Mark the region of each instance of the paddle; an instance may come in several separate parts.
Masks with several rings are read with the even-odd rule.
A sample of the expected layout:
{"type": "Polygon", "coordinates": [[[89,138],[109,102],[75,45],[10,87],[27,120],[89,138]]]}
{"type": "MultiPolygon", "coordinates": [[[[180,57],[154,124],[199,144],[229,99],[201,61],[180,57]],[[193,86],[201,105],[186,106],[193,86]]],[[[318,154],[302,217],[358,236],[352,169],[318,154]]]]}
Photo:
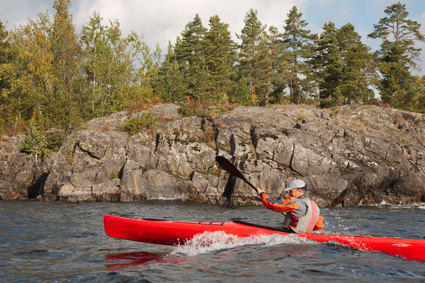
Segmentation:
{"type": "Polygon", "coordinates": [[[236,167],[228,160],[225,157],[221,156],[216,156],[216,160],[224,170],[225,170],[233,176],[234,176],[241,179],[249,185],[258,193],[258,191],[256,187],[246,179],[236,167]]]}

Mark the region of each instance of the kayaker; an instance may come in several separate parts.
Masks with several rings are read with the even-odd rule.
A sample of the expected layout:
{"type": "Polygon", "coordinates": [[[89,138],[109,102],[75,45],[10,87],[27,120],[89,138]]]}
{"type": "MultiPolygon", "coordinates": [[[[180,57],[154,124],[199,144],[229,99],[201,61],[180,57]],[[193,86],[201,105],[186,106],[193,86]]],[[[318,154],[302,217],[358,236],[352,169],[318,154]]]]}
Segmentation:
{"type": "Polygon", "coordinates": [[[287,213],[283,224],[284,231],[295,233],[310,233],[314,230],[321,230],[323,227],[323,218],[320,214],[320,211],[315,202],[311,200],[306,196],[307,186],[305,182],[301,180],[293,180],[290,184],[284,191],[289,191],[289,197],[282,201],[280,200],[275,200],[271,198],[261,189],[257,188],[259,195],[262,199],[263,203],[267,208],[276,212],[280,212],[287,213]]]}

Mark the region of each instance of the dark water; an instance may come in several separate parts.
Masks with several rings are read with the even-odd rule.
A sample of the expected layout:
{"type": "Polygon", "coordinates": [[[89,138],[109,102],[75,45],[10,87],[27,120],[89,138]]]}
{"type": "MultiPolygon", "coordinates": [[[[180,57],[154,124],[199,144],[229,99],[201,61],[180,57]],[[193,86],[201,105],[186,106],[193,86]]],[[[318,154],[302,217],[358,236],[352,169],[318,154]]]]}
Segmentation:
{"type": "MultiPolygon", "coordinates": [[[[113,211],[126,216],[144,218],[160,218],[184,221],[225,221],[236,217],[255,223],[276,225],[283,217],[262,207],[227,207],[186,202],[165,201],[138,203],[92,203],[74,204],[58,202],[16,202],[0,201],[0,282],[273,282],[277,281],[298,282],[425,282],[425,262],[411,261],[380,253],[363,252],[337,244],[323,244],[286,236],[272,236],[253,239],[239,239],[232,243],[223,242],[219,235],[212,235],[208,245],[196,242],[180,247],[160,246],[108,238],[103,231],[103,215],[113,211]]],[[[425,205],[408,207],[387,207],[331,208],[321,210],[325,220],[324,233],[355,234],[425,239],[425,205]]]]}

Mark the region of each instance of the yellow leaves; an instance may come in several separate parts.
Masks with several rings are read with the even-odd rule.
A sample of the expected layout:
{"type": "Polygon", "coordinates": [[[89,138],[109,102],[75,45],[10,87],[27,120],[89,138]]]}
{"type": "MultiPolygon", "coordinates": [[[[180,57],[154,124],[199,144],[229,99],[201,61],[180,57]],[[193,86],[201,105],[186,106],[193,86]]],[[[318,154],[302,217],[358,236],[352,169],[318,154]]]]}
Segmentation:
{"type": "Polygon", "coordinates": [[[47,36],[47,30],[42,27],[37,26],[35,22],[31,22],[27,26],[19,28],[14,31],[15,35],[15,45],[18,49],[18,59],[20,71],[18,73],[21,75],[15,80],[13,88],[17,90],[20,89],[21,93],[34,96],[31,100],[36,100],[47,91],[52,89],[53,85],[57,80],[53,63],[53,56],[50,51],[50,42],[47,36]]]}
{"type": "Polygon", "coordinates": [[[0,81],[5,81],[13,77],[14,72],[13,69],[13,65],[9,63],[7,64],[0,64],[0,81]]]}

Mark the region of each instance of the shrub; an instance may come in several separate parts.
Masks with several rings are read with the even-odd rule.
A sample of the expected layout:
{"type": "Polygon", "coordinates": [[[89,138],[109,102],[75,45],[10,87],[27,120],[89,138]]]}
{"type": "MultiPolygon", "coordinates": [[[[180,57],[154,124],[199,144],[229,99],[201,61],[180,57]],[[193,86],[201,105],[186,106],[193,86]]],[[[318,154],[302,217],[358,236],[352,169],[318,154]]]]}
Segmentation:
{"type": "Polygon", "coordinates": [[[145,130],[151,130],[151,131],[156,128],[156,123],[158,119],[158,117],[154,117],[151,111],[148,113],[142,113],[139,117],[131,119],[125,124],[117,127],[117,130],[127,132],[131,135],[133,135],[141,132],[145,130]]]}
{"type": "Polygon", "coordinates": [[[47,144],[47,140],[46,136],[42,135],[35,125],[33,124],[35,123],[30,123],[29,127],[27,128],[28,132],[28,134],[25,139],[25,141],[19,148],[20,151],[36,156],[35,157],[37,163],[37,159],[40,155],[43,159],[49,155],[50,151],[48,148],[47,144]]]}
{"type": "Polygon", "coordinates": [[[202,103],[200,99],[199,98],[195,98],[193,99],[189,97],[186,97],[186,103],[178,109],[178,111],[181,115],[186,116],[191,116],[206,117],[209,113],[209,104],[207,103],[202,103]]]}
{"type": "Polygon", "coordinates": [[[58,151],[61,146],[62,146],[64,141],[66,137],[67,136],[65,132],[60,130],[58,130],[53,133],[47,136],[47,148],[53,151],[58,151]]]}
{"type": "Polygon", "coordinates": [[[221,115],[222,115],[228,112],[228,109],[222,105],[221,105],[218,110],[217,113],[221,115]]]}

